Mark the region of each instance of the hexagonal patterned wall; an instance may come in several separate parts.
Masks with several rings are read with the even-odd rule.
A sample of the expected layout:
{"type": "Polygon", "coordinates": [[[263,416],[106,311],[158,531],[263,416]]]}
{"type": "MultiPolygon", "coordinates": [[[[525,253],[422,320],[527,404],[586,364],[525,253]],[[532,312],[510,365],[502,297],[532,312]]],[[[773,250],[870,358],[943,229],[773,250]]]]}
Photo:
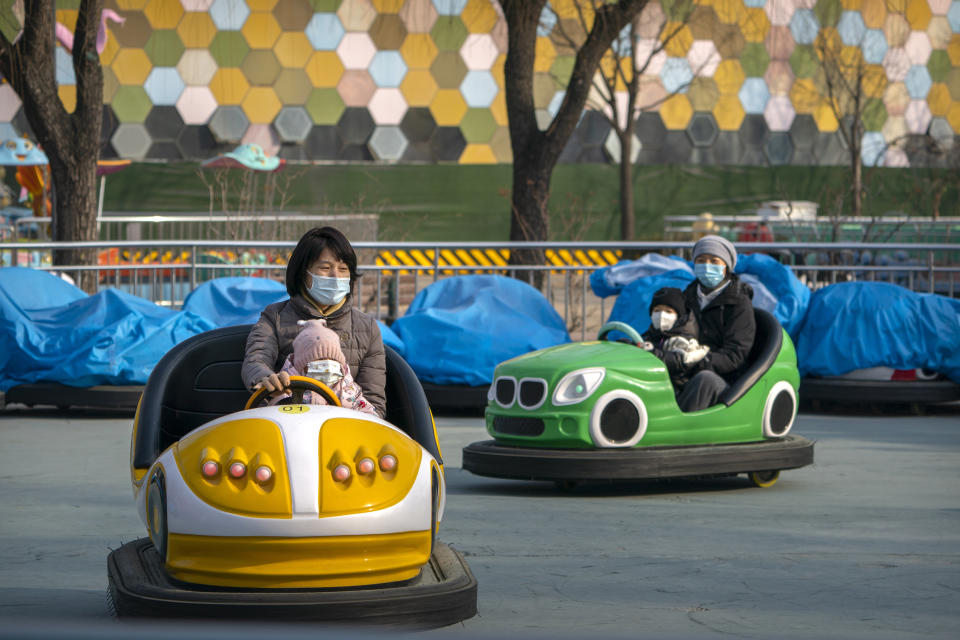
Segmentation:
{"type": "MultiPolygon", "coordinates": [[[[339,161],[498,163],[512,161],[502,75],[508,42],[506,25],[496,0],[104,0],[125,22],[110,23],[103,53],[106,156],[199,161],[242,142],[260,142],[269,153],[300,160],[339,161]]],[[[624,55],[604,60],[601,74],[612,76],[618,69],[641,68],[639,102],[643,110],[636,127],[631,157],[640,163],[845,164],[852,99],[842,88],[853,80],[860,99],[864,163],[891,166],[937,163],[926,145],[907,144],[915,136],[930,136],[946,149],[960,140],[960,0],[696,0],[690,12],[672,0],[648,4],[633,32],[626,28],[613,48],[624,55]]],[[[583,41],[585,30],[575,0],[551,0],[542,13],[536,46],[533,86],[537,120],[544,129],[559,109],[576,56],[570,42],[583,41]]],[[[564,162],[609,162],[620,158],[619,140],[607,117],[618,117],[596,92],[560,160],[564,162]]],[[[29,134],[22,107],[9,86],[0,85],[0,129],[29,134]]],[[[73,109],[77,92],[69,54],[58,45],[56,77],[64,107],[73,109]]],[[[78,0],[57,0],[57,21],[73,30],[78,0]]],[[[625,84],[618,81],[612,97],[621,110],[626,102],[625,84]]]]}

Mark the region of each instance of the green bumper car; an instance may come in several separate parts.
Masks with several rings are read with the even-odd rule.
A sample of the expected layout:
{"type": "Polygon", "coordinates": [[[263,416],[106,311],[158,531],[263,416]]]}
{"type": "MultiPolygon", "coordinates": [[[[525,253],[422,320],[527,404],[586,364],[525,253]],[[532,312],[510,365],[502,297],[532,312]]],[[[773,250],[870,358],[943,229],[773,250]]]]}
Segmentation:
{"type": "Polygon", "coordinates": [[[746,474],[757,486],[768,487],[775,483],[781,471],[805,466],[813,463],[813,441],[791,433],[797,412],[799,379],[794,345],[772,314],[756,309],[757,332],[746,372],[728,388],[717,404],[699,412],[681,413],[664,362],[635,345],[641,338],[630,326],[613,322],[601,329],[598,341],[567,344],[533,352],[497,365],[488,397],[485,426],[495,440],[473,443],[463,449],[463,468],[481,476],[552,481],[564,484],[591,481],[626,481],[657,478],[746,474]],[[635,343],[603,340],[614,329],[626,333],[635,343]]]}

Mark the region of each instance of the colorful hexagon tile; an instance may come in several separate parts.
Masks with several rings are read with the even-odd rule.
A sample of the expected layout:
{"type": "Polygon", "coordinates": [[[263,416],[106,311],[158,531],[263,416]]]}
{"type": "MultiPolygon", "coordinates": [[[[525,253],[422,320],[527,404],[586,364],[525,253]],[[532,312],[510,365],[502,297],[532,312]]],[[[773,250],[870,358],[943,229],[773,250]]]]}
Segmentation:
{"type": "Polygon", "coordinates": [[[378,87],[387,88],[396,88],[400,86],[407,72],[407,67],[401,54],[397,51],[386,50],[388,51],[378,51],[374,56],[369,66],[368,70],[371,76],[378,87]]]}
{"type": "Polygon", "coordinates": [[[378,88],[368,103],[368,109],[376,125],[399,125],[408,107],[401,91],[396,88],[378,88]]]}
{"type": "Polygon", "coordinates": [[[306,65],[305,70],[310,80],[314,87],[336,87],[345,71],[338,55],[333,51],[317,51],[311,56],[306,65]]]}
{"type": "Polygon", "coordinates": [[[189,12],[184,14],[175,31],[187,48],[205,48],[210,45],[217,32],[217,28],[208,12],[189,12]]]}
{"type": "Polygon", "coordinates": [[[143,86],[152,103],[156,105],[175,105],[179,99],[185,87],[184,83],[176,69],[169,67],[157,67],[152,69],[143,86]]]}
{"type": "Polygon", "coordinates": [[[764,110],[764,117],[770,131],[788,131],[796,114],[796,112],[788,96],[772,96],[768,102],[764,110]]]}
{"type": "Polygon", "coordinates": [[[244,0],[215,0],[210,7],[210,16],[218,30],[240,30],[246,21],[250,13],[248,6],[244,0]]]}
{"type": "Polygon", "coordinates": [[[189,86],[205,86],[211,82],[218,69],[216,61],[208,50],[202,49],[192,49],[184,52],[178,61],[176,67],[179,74],[185,84],[189,86]]]}
{"type": "Polygon", "coordinates": [[[217,108],[216,98],[208,87],[186,87],[176,103],[176,107],[184,123],[190,125],[206,124],[215,112],[217,108]]]}
{"type": "Polygon", "coordinates": [[[436,94],[438,89],[437,83],[428,70],[420,69],[415,69],[406,73],[400,86],[401,90],[408,105],[413,106],[429,106],[436,94]]]}
{"type": "Polygon", "coordinates": [[[718,99],[712,111],[713,115],[718,127],[722,131],[738,131],[742,124],[746,115],[743,106],[736,95],[726,94],[721,94],[718,99]]]}
{"type": "Polygon", "coordinates": [[[282,105],[273,88],[268,86],[254,86],[248,91],[241,104],[242,107],[247,116],[253,124],[267,124],[271,123],[281,109],[282,105]]]}
{"type": "Polygon", "coordinates": [[[295,32],[284,32],[280,36],[274,48],[274,52],[281,65],[286,68],[304,68],[315,51],[312,44],[305,33],[295,32]]]}
{"type": "Polygon", "coordinates": [[[332,51],[336,50],[345,34],[345,30],[337,14],[323,13],[315,13],[306,27],[305,34],[315,50],[332,51]]]}
{"type": "Polygon", "coordinates": [[[373,23],[377,14],[376,10],[368,0],[343,0],[340,6],[337,10],[337,15],[347,31],[354,32],[362,32],[367,30],[373,23]]]}
{"type": "Polygon", "coordinates": [[[333,125],[337,123],[343,112],[346,106],[343,101],[338,91],[334,88],[315,88],[311,93],[305,104],[305,106],[314,123],[318,125],[333,125]]]}
{"type": "Polygon", "coordinates": [[[347,70],[342,75],[337,85],[339,93],[345,104],[349,107],[361,107],[366,105],[372,97],[376,90],[376,86],[368,72],[365,70],[347,70]]]}
{"type": "Polygon", "coordinates": [[[437,19],[438,13],[432,1],[433,0],[407,0],[401,9],[399,14],[405,25],[408,33],[428,33],[433,26],[437,19]]]}
{"type": "Polygon", "coordinates": [[[377,160],[394,162],[401,159],[409,144],[401,129],[397,126],[378,126],[372,134],[368,143],[371,152],[377,160]]]}
{"type": "Polygon", "coordinates": [[[437,124],[443,126],[458,126],[469,108],[459,90],[451,89],[439,89],[429,107],[430,111],[437,124]]]}
{"type": "Polygon", "coordinates": [[[209,48],[209,52],[220,67],[239,67],[249,52],[250,48],[246,40],[239,31],[219,31],[215,36],[209,48]]]}

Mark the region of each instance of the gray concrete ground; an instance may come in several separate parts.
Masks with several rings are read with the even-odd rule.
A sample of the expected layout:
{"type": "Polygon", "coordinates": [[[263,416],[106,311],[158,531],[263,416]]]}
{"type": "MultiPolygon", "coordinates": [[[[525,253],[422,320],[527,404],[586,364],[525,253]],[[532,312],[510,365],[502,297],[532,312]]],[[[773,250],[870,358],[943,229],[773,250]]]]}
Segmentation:
{"type": "MultiPolygon", "coordinates": [[[[530,637],[575,635],[700,637],[721,634],[739,637],[852,637],[955,636],[960,616],[960,411],[925,417],[801,415],[794,431],[817,440],[815,466],[785,473],[773,489],[754,489],[744,478],[580,487],[567,494],[550,485],[480,478],[460,470],[461,446],[486,437],[480,418],[438,418],[450,493],[440,537],[464,553],[479,582],[479,616],[434,634],[492,637],[506,633],[530,637]]],[[[145,534],[133,508],[128,476],[129,416],[57,413],[9,409],[0,412],[0,631],[48,621],[105,622],[106,557],[110,549],[145,534]]]]}

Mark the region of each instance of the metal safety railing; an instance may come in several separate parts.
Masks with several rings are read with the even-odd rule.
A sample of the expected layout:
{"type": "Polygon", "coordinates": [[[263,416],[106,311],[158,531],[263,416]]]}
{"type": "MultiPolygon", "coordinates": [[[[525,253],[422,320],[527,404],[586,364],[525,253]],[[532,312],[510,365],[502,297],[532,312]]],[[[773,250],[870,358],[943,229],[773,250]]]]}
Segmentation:
{"type": "MultiPolygon", "coordinates": [[[[211,214],[203,212],[173,214],[163,212],[122,215],[108,212],[97,218],[98,239],[102,241],[127,241],[150,242],[160,240],[229,240],[233,241],[264,240],[299,237],[311,228],[328,225],[335,226],[350,237],[361,240],[375,240],[378,229],[378,216],[374,214],[307,214],[295,212],[249,215],[211,214]]],[[[51,241],[49,230],[51,217],[21,217],[10,222],[12,241],[32,240],[39,241],[51,241]]]]}
{"type": "Polygon", "coordinates": [[[848,242],[941,243],[960,242],[960,217],[929,217],[898,215],[843,217],[818,216],[810,218],[795,216],[772,217],[751,212],[744,214],[716,215],[669,215],[664,217],[664,238],[670,240],[694,239],[706,233],[716,233],[734,241],[742,240],[785,242],[848,242]]]}
{"type": "MultiPolygon", "coordinates": [[[[594,295],[588,281],[591,273],[611,261],[655,253],[690,258],[694,242],[550,242],[528,243],[478,242],[355,242],[361,275],[355,294],[357,306],[383,320],[400,316],[420,289],[441,278],[462,274],[493,273],[533,280],[563,318],[572,334],[585,338],[605,322],[608,301],[594,295]],[[508,260],[513,251],[543,252],[544,264],[511,265],[508,260]],[[392,264],[383,259],[387,255],[410,257],[392,264]],[[478,258],[492,253],[500,258],[484,262],[478,258]]],[[[41,242],[0,243],[0,265],[18,264],[74,276],[81,272],[94,272],[98,288],[114,287],[176,309],[194,288],[205,281],[226,276],[254,276],[283,281],[287,260],[296,242],[282,241],[182,241],[160,240],[147,243],[129,241],[65,243],[41,242]],[[50,258],[54,249],[83,249],[95,250],[99,259],[97,265],[52,265],[50,258]]],[[[918,292],[934,292],[960,298],[960,243],[906,244],[874,243],[844,244],[814,243],[740,243],[737,249],[742,253],[768,253],[790,267],[807,286],[815,288],[838,282],[863,280],[892,282],[918,292]],[[910,258],[878,265],[878,256],[896,256],[902,253],[910,258]]]]}

